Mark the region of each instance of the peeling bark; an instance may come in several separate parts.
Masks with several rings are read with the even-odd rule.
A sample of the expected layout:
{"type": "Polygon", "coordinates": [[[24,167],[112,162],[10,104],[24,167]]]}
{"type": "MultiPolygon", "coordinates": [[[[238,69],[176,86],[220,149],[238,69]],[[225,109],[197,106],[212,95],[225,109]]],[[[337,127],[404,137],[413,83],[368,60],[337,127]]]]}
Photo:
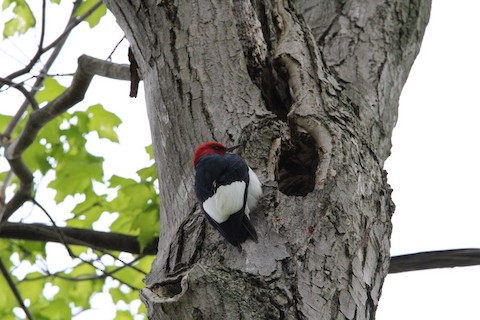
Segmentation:
{"type": "Polygon", "coordinates": [[[399,95],[419,47],[428,18],[429,2],[405,4],[401,1],[327,1],[314,4],[307,1],[296,1],[297,9],[288,1],[200,1],[106,1],[131,43],[144,83],[160,186],[161,208],[161,231],[158,254],[141,295],[153,319],[373,319],[389,264],[391,217],[394,209],[383,165],[390,148],[391,131],[395,123],[399,95]],[[191,158],[196,147],[207,140],[216,140],[228,145],[240,142],[242,155],[259,176],[265,191],[260,207],[250,215],[260,238],[258,244],[246,242],[241,253],[224,241],[206,222],[195,204],[191,158]]]}

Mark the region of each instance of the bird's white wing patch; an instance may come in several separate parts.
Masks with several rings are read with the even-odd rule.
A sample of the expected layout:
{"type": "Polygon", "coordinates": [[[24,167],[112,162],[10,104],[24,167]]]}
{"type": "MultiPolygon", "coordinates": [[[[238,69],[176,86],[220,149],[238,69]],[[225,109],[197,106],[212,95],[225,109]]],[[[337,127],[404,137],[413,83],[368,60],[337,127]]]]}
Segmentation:
{"type": "Polygon", "coordinates": [[[243,207],[244,195],[246,187],[246,183],[243,181],[237,181],[228,185],[220,186],[216,191],[214,195],[203,202],[203,208],[206,213],[218,223],[224,222],[233,214],[239,211],[243,207]]]}
{"type": "Polygon", "coordinates": [[[259,200],[263,193],[262,191],[261,184],[257,176],[250,167],[249,170],[249,183],[247,196],[247,200],[246,209],[245,211],[248,217],[249,212],[255,208],[257,204],[258,200],[259,200]]]}

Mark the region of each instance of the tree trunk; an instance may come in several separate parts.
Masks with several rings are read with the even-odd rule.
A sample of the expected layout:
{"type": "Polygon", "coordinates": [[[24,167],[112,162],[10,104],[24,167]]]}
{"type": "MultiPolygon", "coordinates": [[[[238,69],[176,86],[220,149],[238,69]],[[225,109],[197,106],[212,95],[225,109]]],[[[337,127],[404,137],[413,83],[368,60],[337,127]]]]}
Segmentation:
{"type": "Polygon", "coordinates": [[[372,1],[242,1],[202,0],[114,1],[107,2],[130,41],[144,81],[160,186],[161,208],[161,232],[158,255],[141,294],[151,319],[373,319],[389,264],[391,217],[394,209],[383,163],[389,154],[391,133],[395,123],[400,92],[419,48],[429,16],[430,1],[372,1]],[[227,243],[205,220],[196,203],[193,188],[193,152],[198,145],[211,139],[229,145],[242,143],[240,152],[262,181],[265,194],[258,209],[251,216],[259,237],[258,243],[246,242],[241,253],[227,243]]]}

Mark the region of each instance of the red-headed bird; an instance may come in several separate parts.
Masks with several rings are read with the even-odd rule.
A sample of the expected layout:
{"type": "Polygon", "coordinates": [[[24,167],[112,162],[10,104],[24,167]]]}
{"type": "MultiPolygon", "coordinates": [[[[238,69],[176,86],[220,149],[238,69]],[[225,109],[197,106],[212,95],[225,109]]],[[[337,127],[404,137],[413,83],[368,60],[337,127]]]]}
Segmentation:
{"type": "Polygon", "coordinates": [[[229,152],[237,147],[228,148],[217,142],[207,142],[198,147],[194,155],[193,163],[196,171],[195,178],[195,192],[202,209],[210,223],[222,234],[229,243],[238,247],[249,237],[256,242],[257,238],[256,232],[250,221],[249,214],[254,208],[262,194],[261,184],[257,176],[239,155],[229,152]]]}

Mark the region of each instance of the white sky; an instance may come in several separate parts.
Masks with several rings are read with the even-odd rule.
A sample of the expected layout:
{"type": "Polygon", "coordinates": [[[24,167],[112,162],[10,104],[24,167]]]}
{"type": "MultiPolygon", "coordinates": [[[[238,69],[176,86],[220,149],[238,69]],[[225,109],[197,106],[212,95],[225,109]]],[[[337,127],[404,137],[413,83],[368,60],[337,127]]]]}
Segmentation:
{"type": "MultiPolygon", "coordinates": [[[[432,250],[480,247],[480,219],[478,202],[480,174],[480,152],[478,147],[480,112],[478,98],[480,66],[480,18],[480,0],[462,0],[456,1],[434,0],[431,17],[420,53],[415,63],[401,98],[398,123],[394,133],[392,154],[386,165],[397,209],[393,219],[392,255],[432,250]]],[[[445,320],[478,318],[478,300],[480,296],[480,267],[471,267],[406,273],[387,276],[377,315],[378,320],[430,319],[445,320]]],[[[91,151],[105,156],[108,174],[121,172],[129,176],[148,162],[143,148],[151,142],[145,111],[142,88],[138,99],[128,99],[129,83],[95,78],[86,98],[77,108],[84,108],[99,102],[106,108],[118,114],[124,121],[118,131],[122,145],[109,150],[108,154],[104,155],[105,143],[97,140],[87,145],[91,151]]],[[[84,25],[66,45],[65,59],[58,62],[52,72],[73,72],[76,58],[83,53],[104,59],[123,35],[117,28],[111,28],[115,21],[110,15],[86,41],[82,34],[89,28],[84,25]]],[[[16,59],[27,61],[11,42],[0,43],[0,76],[20,67],[2,51],[12,52],[16,59]]],[[[113,317],[113,307],[105,308],[110,300],[106,295],[100,295],[93,301],[97,311],[83,312],[76,320],[95,318],[109,319],[113,317]]],[[[59,207],[49,203],[50,209],[59,218],[71,209],[67,206],[59,207]]],[[[115,62],[125,62],[126,50],[124,45],[113,58],[115,62]]],[[[62,15],[52,12],[49,22],[58,21],[58,29],[64,24],[57,19],[62,15]]],[[[22,97],[11,102],[12,113],[22,97]]],[[[16,44],[25,53],[29,53],[24,44],[16,44]]],[[[52,192],[42,193],[42,198],[53,197],[52,192]]],[[[2,102],[2,113],[10,108],[2,102]]]]}
{"type": "MultiPolygon", "coordinates": [[[[472,0],[450,1],[434,0],[431,17],[422,46],[401,97],[398,123],[394,131],[392,155],[386,163],[389,181],[394,190],[393,197],[397,207],[393,220],[392,255],[432,250],[463,248],[480,248],[480,218],[479,209],[480,153],[479,148],[480,128],[480,105],[478,97],[480,66],[480,18],[480,1],[472,0]]],[[[476,319],[480,318],[478,306],[480,295],[480,266],[467,268],[441,269],[390,275],[386,279],[377,314],[377,320],[432,319],[440,320],[461,319],[476,319]]]]}

